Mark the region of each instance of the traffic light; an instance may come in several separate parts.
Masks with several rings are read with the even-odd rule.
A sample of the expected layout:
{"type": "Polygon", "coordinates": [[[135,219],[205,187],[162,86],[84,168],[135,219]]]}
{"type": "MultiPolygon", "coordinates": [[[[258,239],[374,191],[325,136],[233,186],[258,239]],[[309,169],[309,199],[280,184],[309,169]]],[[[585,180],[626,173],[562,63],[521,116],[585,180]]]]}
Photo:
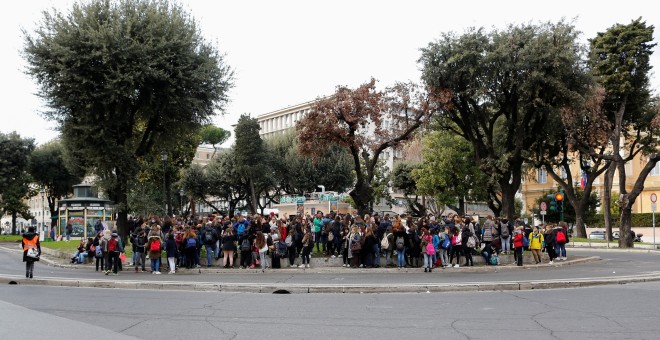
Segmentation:
{"type": "Polygon", "coordinates": [[[552,212],[557,211],[557,202],[555,198],[555,195],[551,194],[546,195],[546,196],[549,200],[549,212],[550,210],[552,212]]]}

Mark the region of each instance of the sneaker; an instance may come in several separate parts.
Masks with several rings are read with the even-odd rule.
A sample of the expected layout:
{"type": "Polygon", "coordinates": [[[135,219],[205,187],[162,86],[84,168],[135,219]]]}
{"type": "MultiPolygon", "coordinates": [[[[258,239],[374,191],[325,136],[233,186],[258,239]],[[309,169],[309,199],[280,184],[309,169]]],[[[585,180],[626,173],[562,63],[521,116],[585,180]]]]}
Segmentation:
{"type": "Polygon", "coordinates": [[[306,268],[310,268],[310,265],[308,264],[307,263],[306,268]]]}
{"type": "Polygon", "coordinates": [[[428,272],[431,273],[432,272],[432,268],[429,268],[428,272]]]}
{"type": "Polygon", "coordinates": [[[330,257],[332,258],[336,258],[336,256],[334,254],[330,257]]]}
{"type": "Polygon", "coordinates": [[[459,264],[457,264],[453,266],[455,267],[453,268],[459,268],[460,267],[459,264]]]}
{"type": "Polygon", "coordinates": [[[160,275],[162,273],[158,271],[155,272],[156,275],[160,275]]]}
{"type": "Polygon", "coordinates": [[[549,261],[548,265],[549,264],[552,265],[553,263],[553,261],[549,261]]]}
{"type": "Polygon", "coordinates": [[[250,265],[249,269],[250,267],[250,269],[254,269],[255,266],[254,265],[250,265]]]}
{"type": "Polygon", "coordinates": [[[175,274],[175,271],[169,271],[168,274],[175,274]]]}
{"type": "Polygon", "coordinates": [[[306,265],[302,264],[297,267],[299,268],[305,268],[305,266],[306,265]]]}
{"type": "Polygon", "coordinates": [[[201,266],[200,265],[196,265],[195,268],[201,268],[201,266]]]}

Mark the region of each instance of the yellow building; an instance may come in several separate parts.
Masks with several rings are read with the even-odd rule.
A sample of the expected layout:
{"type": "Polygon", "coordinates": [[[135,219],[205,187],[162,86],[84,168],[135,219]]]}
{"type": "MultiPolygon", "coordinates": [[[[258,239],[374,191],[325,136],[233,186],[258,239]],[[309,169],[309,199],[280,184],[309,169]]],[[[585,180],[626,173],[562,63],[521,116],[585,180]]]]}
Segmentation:
{"type": "MultiPolygon", "coordinates": [[[[546,170],[543,168],[533,170],[524,178],[519,192],[522,197],[524,213],[531,215],[534,208],[539,208],[535,206],[536,200],[543,195],[551,192],[555,192],[559,185],[551,176],[547,174],[546,170]]],[[[633,213],[652,213],[650,197],[653,192],[660,196],[660,161],[647,177],[644,184],[644,189],[633,205],[633,213]]],[[[632,189],[641,171],[646,164],[647,159],[641,156],[637,156],[636,158],[626,164],[625,168],[626,172],[626,187],[629,192],[632,189]]],[[[598,196],[602,200],[604,189],[604,173],[594,181],[593,190],[598,196]]],[[[581,180],[581,171],[578,163],[573,163],[571,168],[574,184],[579,188],[581,180]]],[[[616,171],[613,181],[612,192],[619,192],[619,172],[616,171]]],[[[561,177],[566,179],[566,174],[562,172],[561,177]]]]}

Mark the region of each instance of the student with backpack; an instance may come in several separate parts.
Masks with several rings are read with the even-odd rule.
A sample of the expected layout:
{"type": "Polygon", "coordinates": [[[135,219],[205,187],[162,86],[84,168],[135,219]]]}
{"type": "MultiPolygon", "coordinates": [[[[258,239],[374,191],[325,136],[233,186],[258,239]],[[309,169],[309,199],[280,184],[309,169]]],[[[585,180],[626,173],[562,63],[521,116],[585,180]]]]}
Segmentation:
{"type": "MultiPolygon", "coordinates": [[[[394,236],[392,230],[392,226],[388,225],[384,233],[380,244],[381,252],[385,254],[386,262],[386,267],[393,266],[392,258],[392,254],[394,247],[394,236]]],[[[387,219],[387,214],[386,217],[387,219]]]]}
{"type": "Polygon", "coordinates": [[[168,274],[175,274],[176,270],[176,265],[175,261],[178,252],[176,242],[174,238],[174,234],[171,230],[167,235],[167,241],[165,247],[168,262],[169,266],[169,270],[168,274]]]}
{"type": "Polygon", "coordinates": [[[148,255],[150,260],[152,274],[161,274],[159,270],[160,268],[160,261],[163,247],[162,240],[160,236],[160,232],[156,230],[152,230],[148,236],[148,241],[145,247],[145,251],[148,251],[148,255]]]}
{"type": "Polygon", "coordinates": [[[392,229],[395,249],[397,253],[397,265],[400,270],[404,268],[405,264],[406,256],[405,258],[406,250],[406,245],[408,241],[408,236],[405,229],[402,224],[401,219],[397,216],[392,229]]]}
{"type": "Polygon", "coordinates": [[[218,253],[217,243],[219,238],[217,233],[211,222],[208,222],[202,232],[202,238],[204,246],[206,251],[207,257],[207,267],[211,267],[213,259],[219,256],[218,253]]]}
{"type": "Polygon", "coordinates": [[[186,268],[191,269],[195,267],[195,261],[197,249],[197,236],[194,229],[190,228],[185,232],[184,237],[183,243],[184,251],[186,255],[186,268]]]}
{"type": "Polygon", "coordinates": [[[145,246],[148,240],[147,239],[145,231],[141,228],[134,236],[132,240],[133,247],[135,252],[134,260],[135,272],[138,272],[140,266],[143,273],[145,271],[146,261],[146,255],[145,246]]]}
{"type": "Polygon", "coordinates": [[[500,228],[499,233],[501,240],[501,249],[504,254],[508,254],[511,250],[511,246],[510,244],[511,240],[510,238],[511,234],[511,230],[507,219],[503,219],[500,223],[500,228]]]}
{"type": "Polygon", "coordinates": [[[533,255],[536,264],[541,263],[541,256],[540,252],[543,247],[544,241],[543,234],[539,231],[539,227],[535,226],[532,233],[530,233],[528,237],[530,241],[529,248],[533,255]]]}
{"type": "Polygon", "coordinates": [[[556,243],[555,251],[558,259],[562,261],[566,259],[566,250],[565,245],[568,241],[567,226],[565,222],[560,222],[554,230],[556,243]]]}
{"type": "Polygon", "coordinates": [[[227,265],[229,265],[229,268],[233,268],[234,262],[234,257],[233,255],[236,250],[236,243],[239,237],[235,233],[233,227],[228,227],[223,233],[222,237],[222,241],[223,261],[223,268],[227,268],[227,265]]]}
{"type": "MultiPolygon", "coordinates": [[[[119,262],[120,260],[119,256],[122,251],[123,253],[122,245],[120,241],[117,233],[113,232],[111,235],[111,239],[107,241],[107,246],[108,256],[109,260],[112,265],[112,270],[114,276],[118,275],[119,262]]],[[[110,274],[106,271],[106,275],[110,274]]]]}
{"type": "Polygon", "coordinates": [[[435,248],[433,244],[433,238],[426,227],[422,227],[421,245],[421,249],[423,254],[424,260],[424,272],[432,272],[432,267],[433,265],[432,260],[435,253],[435,248]]]}
{"type": "Polygon", "coordinates": [[[523,265],[523,249],[524,241],[523,243],[524,235],[524,231],[522,226],[518,226],[514,232],[514,240],[513,238],[514,246],[514,258],[518,267],[523,265]]]}
{"type": "Polygon", "coordinates": [[[440,241],[439,250],[441,262],[442,267],[444,268],[448,267],[450,263],[448,254],[451,250],[452,243],[450,234],[450,230],[449,226],[445,226],[444,231],[440,236],[440,241]]]}
{"type": "Polygon", "coordinates": [[[95,252],[95,256],[96,271],[99,271],[99,264],[102,271],[105,271],[105,266],[103,248],[102,240],[103,232],[99,232],[94,239],[95,252]]]}
{"type": "Polygon", "coordinates": [[[545,245],[544,247],[549,257],[549,264],[553,265],[553,262],[556,257],[555,246],[556,246],[555,233],[554,234],[552,225],[546,225],[545,230],[544,237],[545,245]]]}

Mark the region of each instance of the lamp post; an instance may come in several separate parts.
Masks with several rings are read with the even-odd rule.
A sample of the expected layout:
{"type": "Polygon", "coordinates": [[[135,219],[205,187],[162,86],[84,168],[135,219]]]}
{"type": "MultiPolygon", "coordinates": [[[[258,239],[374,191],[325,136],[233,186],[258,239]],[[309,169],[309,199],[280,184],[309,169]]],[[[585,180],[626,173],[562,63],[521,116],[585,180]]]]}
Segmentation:
{"type": "Polygon", "coordinates": [[[45,190],[43,187],[40,189],[40,193],[42,198],[42,216],[41,231],[44,232],[46,231],[45,228],[45,190]]]}
{"type": "Polygon", "coordinates": [[[185,191],[181,188],[179,191],[180,210],[179,215],[183,215],[183,207],[182,200],[184,192],[185,191]]]}
{"type": "Polygon", "coordinates": [[[163,150],[161,153],[161,159],[163,163],[163,194],[164,208],[164,212],[166,215],[168,211],[167,208],[168,204],[167,200],[166,179],[166,164],[168,157],[167,153],[163,150]]]}

